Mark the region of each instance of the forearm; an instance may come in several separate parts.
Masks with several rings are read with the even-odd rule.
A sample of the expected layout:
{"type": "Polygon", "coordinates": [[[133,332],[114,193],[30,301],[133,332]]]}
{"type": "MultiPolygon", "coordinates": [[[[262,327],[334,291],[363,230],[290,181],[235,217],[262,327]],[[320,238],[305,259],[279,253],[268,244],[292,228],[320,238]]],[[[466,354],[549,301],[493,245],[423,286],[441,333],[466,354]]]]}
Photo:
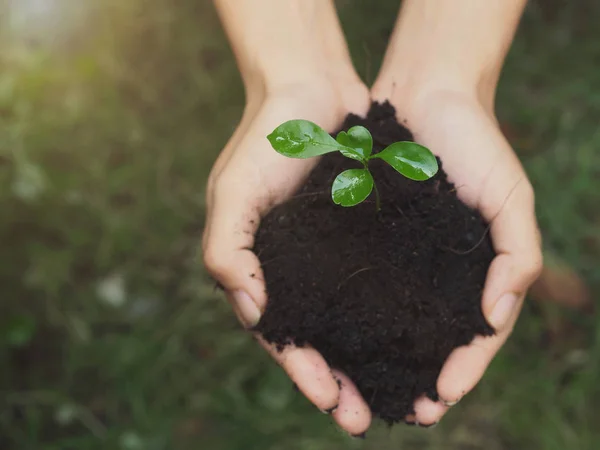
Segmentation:
{"type": "Polygon", "coordinates": [[[424,90],[440,86],[445,89],[469,90],[488,106],[492,106],[496,87],[502,66],[527,0],[456,0],[450,1],[428,0],[404,0],[375,88],[381,95],[391,97],[393,88],[408,89],[418,86],[424,90]]]}
{"type": "Polygon", "coordinates": [[[354,73],[342,31],[337,18],[332,0],[214,0],[216,6],[233,49],[247,91],[255,89],[259,86],[265,89],[272,89],[282,84],[286,85],[334,76],[338,73],[354,73]]]}

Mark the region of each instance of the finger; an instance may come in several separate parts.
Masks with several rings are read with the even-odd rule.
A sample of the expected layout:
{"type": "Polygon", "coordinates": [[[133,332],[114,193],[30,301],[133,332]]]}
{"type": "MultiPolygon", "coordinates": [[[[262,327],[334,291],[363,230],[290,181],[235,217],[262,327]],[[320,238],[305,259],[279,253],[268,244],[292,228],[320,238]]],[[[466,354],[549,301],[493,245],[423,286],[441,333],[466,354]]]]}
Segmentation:
{"type": "Polygon", "coordinates": [[[288,346],[280,352],[274,345],[267,343],[261,336],[256,337],[265,350],[278,362],[298,388],[312,403],[324,412],[330,411],[338,407],[340,399],[340,391],[337,383],[328,365],[321,355],[314,348],[288,346]]]}
{"type": "Polygon", "coordinates": [[[258,309],[262,312],[267,302],[263,273],[259,259],[252,251],[254,244],[254,236],[260,220],[260,209],[258,205],[260,199],[252,198],[250,191],[239,184],[244,180],[225,181],[227,182],[214,190],[214,201],[203,243],[203,257],[205,266],[208,271],[224,288],[228,292],[233,294],[230,299],[235,303],[239,292],[246,294],[255,302],[258,309]]]}
{"type": "Polygon", "coordinates": [[[424,427],[428,427],[433,426],[439,422],[448,409],[449,408],[440,402],[436,402],[425,396],[421,396],[415,403],[415,409],[414,420],[415,424],[424,427]]]}
{"type": "Polygon", "coordinates": [[[520,311],[523,299],[528,289],[541,273],[542,261],[541,241],[535,213],[533,189],[526,178],[518,180],[518,184],[498,214],[491,221],[491,236],[497,256],[492,262],[488,271],[482,299],[482,306],[483,314],[498,334],[503,334],[507,329],[509,334],[514,324],[515,312],[520,311]]]}
{"type": "MultiPolygon", "coordinates": [[[[541,238],[535,215],[534,196],[532,187],[522,173],[522,178],[518,179],[513,189],[494,216],[490,217],[488,210],[485,218],[491,222],[490,230],[493,243],[497,256],[489,270],[483,295],[483,311],[485,316],[496,329],[501,329],[510,316],[505,316],[503,321],[500,312],[494,313],[494,308],[500,299],[507,294],[513,294],[517,297],[523,295],[540,274],[542,266],[541,238]]],[[[517,308],[517,302],[513,299],[513,302],[517,308]]]]}
{"type": "Polygon", "coordinates": [[[349,377],[342,372],[334,369],[332,374],[339,380],[341,388],[339,398],[339,406],[332,414],[334,419],[338,424],[342,428],[352,435],[357,436],[366,432],[370,426],[372,419],[372,415],[369,407],[356,387],[349,377]]]}
{"type": "MultiPolygon", "coordinates": [[[[438,379],[437,388],[441,401],[447,405],[452,406],[459,402],[466,394],[472,390],[481,379],[495,355],[506,341],[510,334],[510,329],[506,329],[502,332],[492,337],[477,336],[470,345],[458,348],[453,351],[445,363],[438,379]]],[[[512,318],[512,323],[516,322],[519,312],[517,308],[512,318]]]]}
{"type": "MultiPolygon", "coordinates": [[[[232,200],[228,202],[220,198],[221,194],[217,189],[215,196],[217,200],[213,206],[213,225],[206,243],[204,257],[207,268],[224,286],[229,300],[240,321],[248,328],[255,326],[259,321],[267,302],[262,271],[259,260],[250,249],[254,243],[254,235],[259,219],[259,208],[253,205],[253,200],[242,195],[226,197],[232,200]]],[[[339,388],[322,356],[313,349],[288,347],[281,352],[258,336],[261,344],[284,369],[308,399],[321,409],[326,410],[338,406],[339,388]]],[[[235,186],[230,184],[234,192],[240,192],[235,186]]]]}

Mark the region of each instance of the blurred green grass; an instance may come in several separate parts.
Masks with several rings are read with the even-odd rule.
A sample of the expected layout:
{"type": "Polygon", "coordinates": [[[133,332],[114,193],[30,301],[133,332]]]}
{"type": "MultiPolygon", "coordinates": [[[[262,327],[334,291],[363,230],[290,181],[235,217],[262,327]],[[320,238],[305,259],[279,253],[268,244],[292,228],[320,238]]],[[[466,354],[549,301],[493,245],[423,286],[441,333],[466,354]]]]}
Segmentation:
{"type": "MultiPolygon", "coordinates": [[[[210,165],[239,120],[244,98],[239,76],[210,2],[203,0],[92,1],[88,10],[77,10],[77,26],[45,31],[7,24],[11,16],[1,15],[0,40],[0,238],[2,259],[0,265],[0,449],[135,449],[287,450],[419,448],[428,449],[600,449],[598,374],[600,370],[600,323],[596,317],[540,304],[527,304],[514,336],[492,366],[481,385],[434,430],[376,427],[365,442],[349,439],[292,390],[291,383],[239,327],[199,264],[198,249],[202,226],[205,184],[210,165]],[[549,342],[548,315],[561,317],[574,331],[549,342]]],[[[600,59],[600,7],[591,1],[567,2],[531,2],[508,62],[498,96],[499,115],[534,182],[546,249],[570,263],[600,293],[600,73],[596,70],[600,59]]],[[[338,2],[356,64],[366,80],[374,78],[398,4],[393,1],[342,0],[338,2]]]]}

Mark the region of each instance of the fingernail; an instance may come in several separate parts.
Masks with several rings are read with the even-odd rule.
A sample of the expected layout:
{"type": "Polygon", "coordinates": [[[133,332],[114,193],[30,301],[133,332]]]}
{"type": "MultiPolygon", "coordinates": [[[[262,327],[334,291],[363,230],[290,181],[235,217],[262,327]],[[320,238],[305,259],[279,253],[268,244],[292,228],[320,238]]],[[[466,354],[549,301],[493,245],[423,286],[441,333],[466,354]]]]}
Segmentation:
{"type": "Polygon", "coordinates": [[[343,384],[341,380],[341,379],[338,378],[334,376],[334,378],[337,384],[339,389],[341,390],[343,388],[343,384]]]}
{"type": "Polygon", "coordinates": [[[512,316],[517,303],[517,297],[513,292],[505,294],[499,299],[494,307],[489,319],[490,323],[496,330],[503,329],[509,320],[512,316]]]}
{"type": "Polygon", "coordinates": [[[446,406],[448,407],[452,407],[459,403],[460,399],[453,401],[448,401],[441,399],[442,403],[446,406]]]}
{"type": "Polygon", "coordinates": [[[257,325],[261,317],[261,313],[258,307],[248,294],[242,291],[234,291],[232,294],[232,298],[233,308],[241,323],[247,328],[251,328],[257,325]]]}
{"type": "Polygon", "coordinates": [[[417,423],[418,426],[422,428],[433,428],[437,426],[439,422],[440,421],[427,425],[417,423]]]}
{"type": "Polygon", "coordinates": [[[339,405],[337,405],[333,407],[328,409],[321,410],[321,412],[325,414],[329,414],[329,415],[334,413],[337,409],[339,405]]]}
{"type": "Polygon", "coordinates": [[[355,435],[352,435],[350,436],[356,439],[362,439],[362,440],[366,439],[366,432],[363,432],[363,433],[355,435]]]}

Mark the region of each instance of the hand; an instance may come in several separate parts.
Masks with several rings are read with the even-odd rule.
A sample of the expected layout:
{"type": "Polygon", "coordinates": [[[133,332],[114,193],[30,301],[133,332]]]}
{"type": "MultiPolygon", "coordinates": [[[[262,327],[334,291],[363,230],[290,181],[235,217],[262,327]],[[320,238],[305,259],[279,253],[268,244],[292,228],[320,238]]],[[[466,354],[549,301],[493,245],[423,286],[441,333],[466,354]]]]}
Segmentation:
{"type": "Polygon", "coordinates": [[[428,147],[441,158],[443,167],[456,187],[459,198],[471,207],[476,208],[491,225],[490,232],[497,255],[489,269],[482,299],[483,312],[489,322],[496,330],[496,335],[491,337],[476,337],[470,346],[458,348],[449,356],[438,379],[437,388],[441,401],[436,403],[426,398],[419,399],[415,405],[416,416],[408,419],[421,424],[432,424],[438,422],[449,407],[456,403],[478,383],[492,359],[510,335],[519,314],[526,291],[539,275],[542,266],[541,243],[535,216],[533,189],[518,159],[500,131],[488,102],[480,102],[473,94],[452,90],[417,90],[416,99],[400,91],[393,95],[394,87],[377,84],[373,90],[374,100],[382,101],[391,95],[391,101],[396,108],[398,120],[412,131],[417,142],[428,147]]]}
{"type": "MultiPolygon", "coordinates": [[[[274,128],[286,120],[297,119],[311,120],[329,131],[335,131],[349,112],[365,115],[370,103],[367,88],[357,81],[347,84],[316,80],[310,82],[284,86],[267,95],[257,94],[261,89],[250,92],[249,101],[240,124],[216,162],[209,178],[207,196],[207,221],[203,241],[205,266],[223,286],[240,321],[247,327],[253,327],[258,321],[267,301],[260,262],[252,251],[254,236],[261,218],[275,205],[284,201],[294,193],[317,162],[315,158],[308,160],[289,159],[273,151],[266,137],[274,128]]],[[[343,383],[341,391],[324,358],[312,348],[287,348],[281,353],[257,336],[262,345],[285,370],[301,391],[320,409],[325,411],[337,408],[332,414],[339,425],[353,435],[363,433],[370,426],[371,414],[368,407],[353,384],[344,374],[334,371],[335,376],[343,383]]]]}

